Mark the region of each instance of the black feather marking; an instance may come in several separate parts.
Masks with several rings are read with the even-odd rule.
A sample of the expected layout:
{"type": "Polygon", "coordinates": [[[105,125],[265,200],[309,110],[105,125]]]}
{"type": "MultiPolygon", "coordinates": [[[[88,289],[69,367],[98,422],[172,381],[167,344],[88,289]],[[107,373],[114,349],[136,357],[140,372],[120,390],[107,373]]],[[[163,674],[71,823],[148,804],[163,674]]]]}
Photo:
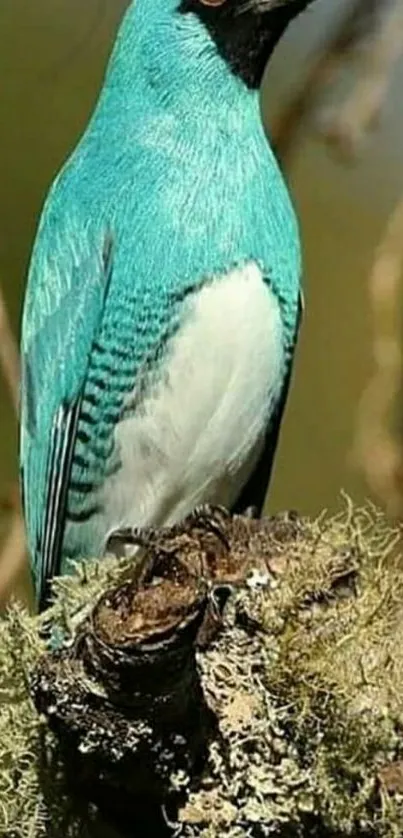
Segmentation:
{"type": "Polygon", "coordinates": [[[95,353],[102,355],[105,354],[106,350],[99,342],[95,341],[94,341],[92,345],[92,347],[95,353]]]}
{"type": "Polygon", "coordinates": [[[120,418],[122,414],[122,409],[120,405],[114,410],[103,410],[103,419],[105,423],[116,424],[120,418]]]}
{"type": "MultiPolygon", "coordinates": [[[[123,361],[127,361],[131,358],[130,353],[127,349],[123,349],[115,346],[109,346],[108,349],[108,354],[112,355],[113,357],[123,361]]],[[[106,354],[106,349],[103,345],[98,342],[94,342],[93,347],[94,351],[101,356],[106,354]]],[[[100,369],[101,365],[97,368],[100,369]]]]}
{"type": "Polygon", "coordinates": [[[105,235],[102,250],[103,272],[105,279],[105,284],[108,288],[110,281],[112,272],[113,258],[114,239],[111,230],[108,230],[105,235]]]}
{"type": "Polygon", "coordinates": [[[93,386],[100,390],[105,390],[106,388],[106,382],[104,378],[101,378],[97,376],[91,375],[89,379],[89,383],[93,386]]]}
{"type": "MultiPolygon", "coordinates": [[[[100,363],[100,362],[93,366],[93,370],[96,374],[101,373],[101,374],[105,380],[109,380],[109,378],[113,377],[116,371],[116,368],[106,363],[100,363]]],[[[119,373],[120,379],[124,379],[131,382],[133,374],[131,369],[127,370],[120,368],[119,373]]],[[[89,382],[93,383],[94,379],[92,373],[89,378],[89,382]]]]}
{"type": "Polygon", "coordinates": [[[80,415],[80,421],[81,421],[85,424],[91,425],[95,425],[96,424],[96,420],[94,416],[90,412],[83,410],[81,410],[80,415]]]}
{"type": "Polygon", "coordinates": [[[81,523],[86,522],[91,519],[94,515],[99,514],[102,510],[102,506],[99,504],[93,504],[92,506],[75,511],[74,512],[69,508],[66,513],[66,518],[74,523],[81,523]]]}
{"type": "Polygon", "coordinates": [[[75,453],[73,457],[73,461],[74,465],[81,469],[87,470],[90,466],[90,462],[88,458],[83,456],[82,454],[75,453]]]}
{"type": "Polygon", "coordinates": [[[71,491],[84,494],[87,494],[93,491],[95,487],[93,482],[84,480],[77,479],[75,480],[70,480],[69,489],[71,491]]]}
{"type": "Polygon", "coordinates": [[[83,395],[82,403],[91,405],[93,407],[98,407],[99,402],[99,398],[94,395],[95,394],[85,393],[84,397],[83,395]]]}
{"type": "Polygon", "coordinates": [[[34,382],[34,378],[32,374],[30,357],[25,353],[22,360],[21,376],[22,374],[21,390],[25,401],[24,406],[25,420],[28,433],[33,438],[36,434],[37,429],[36,412],[36,403],[34,382]]]}

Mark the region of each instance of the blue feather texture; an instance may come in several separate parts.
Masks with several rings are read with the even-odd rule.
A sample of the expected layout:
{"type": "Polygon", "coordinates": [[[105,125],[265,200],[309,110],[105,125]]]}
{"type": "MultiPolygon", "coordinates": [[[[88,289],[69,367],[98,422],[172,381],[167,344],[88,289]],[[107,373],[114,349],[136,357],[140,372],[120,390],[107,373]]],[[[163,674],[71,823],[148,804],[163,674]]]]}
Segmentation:
{"type": "MultiPolygon", "coordinates": [[[[197,15],[179,15],[172,0],[137,0],[128,9],[117,38],[97,107],[79,144],[52,185],[42,213],[31,262],[23,316],[22,343],[23,372],[20,456],[25,514],[38,596],[42,596],[49,576],[68,571],[68,559],[99,555],[111,527],[138,521],[111,520],[103,512],[103,486],[122,468],[122,452],[116,433],[117,427],[141,410],[145,395],[167,372],[172,345],[187,316],[189,305],[205,287],[253,262],[278,303],[281,319],[281,368],[278,381],[285,382],[294,349],[298,321],[301,263],[297,222],[285,184],[262,127],[258,94],[230,72],[197,15]]],[[[135,500],[137,488],[135,473],[130,489],[135,500]]],[[[200,347],[198,361],[203,372],[203,353],[200,347]]]]}

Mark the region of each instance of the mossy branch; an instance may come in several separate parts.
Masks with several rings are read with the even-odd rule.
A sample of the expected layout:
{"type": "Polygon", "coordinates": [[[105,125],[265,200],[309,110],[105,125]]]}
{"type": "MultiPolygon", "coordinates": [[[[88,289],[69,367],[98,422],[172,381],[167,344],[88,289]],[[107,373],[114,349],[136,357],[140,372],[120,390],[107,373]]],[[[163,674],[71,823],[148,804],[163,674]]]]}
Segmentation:
{"type": "Polygon", "coordinates": [[[0,627],[0,836],[25,836],[169,836],[266,836],[399,836],[403,833],[402,632],[403,578],[397,557],[400,534],[388,528],[381,515],[370,509],[355,510],[349,505],[340,518],[310,521],[289,513],[260,521],[230,515],[220,508],[203,508],[172,529],[121,534],[137,551],[135,558],[107,559],[78,567],[76,574],[56,581],[54,606],[43,618],[34,620],[14,604],[0,627]]]}

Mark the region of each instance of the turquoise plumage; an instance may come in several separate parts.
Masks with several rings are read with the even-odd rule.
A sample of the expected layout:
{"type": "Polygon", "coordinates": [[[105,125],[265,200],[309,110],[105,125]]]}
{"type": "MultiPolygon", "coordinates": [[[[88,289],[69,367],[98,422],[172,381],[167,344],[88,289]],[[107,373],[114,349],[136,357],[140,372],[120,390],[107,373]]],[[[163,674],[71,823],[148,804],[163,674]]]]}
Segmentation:
{"type": "MultiPolygon", "coordinates": [[[[97,107],[79,144],[50,189],[41,218],[31,261],[23,316],[22,343],[23,362],[20,455],[24,509],[38,597],[43,606],[52,575],[68,571],[68,560],[100,555],[112,530],[126,525],[158,525],[176,520],[201,501],[262,504],[262,476],[268,481],[298,328],[301,266],[297,224],[284,181],[262,129],[257,82],[248,72],[259,64],[253,52],[244,51],[244,37],[237,40],[237,0],[212,8],[192,0],[178,8],[176,0],[138,0],[129,7],[120,30],[97,107]],[[235,63],[226,41],[236,44],[235,63]]],[[[266,26],[265,59],[291,15],[285,5],[266,0],[267,9],[252,20],[266,26]]],[[[307,3],[288,0],[294,12],[307,3]]]]}

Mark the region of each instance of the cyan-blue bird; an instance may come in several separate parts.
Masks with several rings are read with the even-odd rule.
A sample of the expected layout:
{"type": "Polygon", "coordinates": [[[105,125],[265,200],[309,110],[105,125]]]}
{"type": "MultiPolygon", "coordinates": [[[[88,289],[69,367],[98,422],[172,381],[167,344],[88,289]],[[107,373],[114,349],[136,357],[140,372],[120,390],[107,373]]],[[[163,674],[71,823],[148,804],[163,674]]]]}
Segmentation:
{"type": "Polygon", "coordinates": [[[52,185],[42,213],[31,262],[23,316],[22,345],[23,362],[20,455],[26,525],[40,608],[46,604],[51,578],[68,570],[68,560],[102,555],[111,532],[126,526],[159,526],[174,523],[198,505],[209,501],[237,510],[249,506],[262,510],[288,387],[299,322],[301,261],[298,228],[288,191],[262,127],[258,92],[267,60],[291,18],[308,5],[309,0],[136,0],[128,9],[118,35],[99,101],[81,141],[52,185]]]}

